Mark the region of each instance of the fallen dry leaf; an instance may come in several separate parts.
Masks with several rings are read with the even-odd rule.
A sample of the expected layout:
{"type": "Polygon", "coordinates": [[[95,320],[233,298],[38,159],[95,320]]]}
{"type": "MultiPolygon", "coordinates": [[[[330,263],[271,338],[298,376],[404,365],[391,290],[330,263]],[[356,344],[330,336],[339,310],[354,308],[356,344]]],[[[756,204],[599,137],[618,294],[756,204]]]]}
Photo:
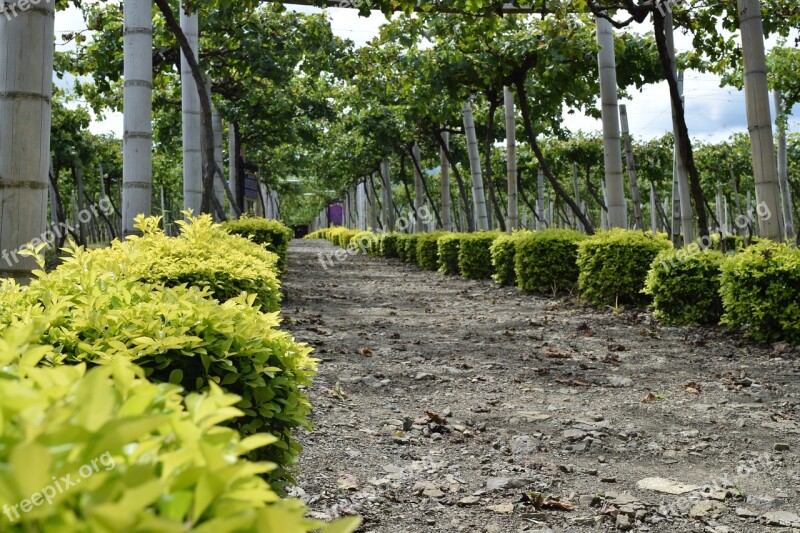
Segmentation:
{"type": "Polygon", "coordinates": [[[657,401],[658,399],[656,395],[651,392],[652,393],[648,393],[642,401],[642,403],[652,403],[657,401]]]}
{"type": "Polygon", "coordinates": [[[373,351],[372,349],[366,348],[362,348],[359,350],[359,354],[366,356],[372,356],[374,352],[373,351]]]}
{"type": "Polygon", "coordinates": [[[684,386],[684,390],[687,392],[692,394],[699,395],[701,391],[701,389],[700,385],[695,382],[690,382],[685,385],[684,386]]]}
{"type": "Polygon", "coordinates": [[[439,414],[426,410],[425,413],[431,421],[432,421],[437,424],[442,425],[447,425],[447,420],[440,416],[439,414]]]}
{"type": "Polygon", "coordinates": [[[560,359],[568,359],[572,357],[568,354],[564,354],[553,348],[548,348],[546,352],[546,356],[549,358],[560,359]]]}
{"type": "Polygon", "coordinates": [[[574,506],[570,501],[557,498],[550,496],[546,497],[542,494],[534,491],[523,495],[521,501],[522,502],[533,506],[538,509],[550,509],[555,510],[570,511],[574,510],[574,506]]]}

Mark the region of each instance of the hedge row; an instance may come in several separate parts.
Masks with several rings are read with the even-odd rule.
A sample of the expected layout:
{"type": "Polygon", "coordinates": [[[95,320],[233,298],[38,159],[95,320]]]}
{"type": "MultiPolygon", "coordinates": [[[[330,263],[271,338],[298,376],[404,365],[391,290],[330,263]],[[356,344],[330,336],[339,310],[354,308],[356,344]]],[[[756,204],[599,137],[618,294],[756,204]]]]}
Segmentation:
{"type": "Polygon", "coordinates": [[[277,265],[278,275],[282,276],[286,269],[289,243],[293,237],[293,231],[279,221],[260,218],[254,218],[243,216],[242,218],[225,222],[221,225],[231,234],[239,235],[250,239],[254,242],[263,246],[269,251],[274,253],[278,256],[277,265]]]}
{"type": "Polygon", "coordinates": [[[159,231],[154,217],[136,221],[143,235],[102,250],[87,250],[71,245],[65,262],[51,273],[40,272],[27,288],[8,280],[0,282],[0,397],[19,400],[0,402],[0,461],[12,467],[0,470],[0,504],[13,509],[11,531],[253,531],[352,531],[356,525],[352,519],[329,526],[303,518],[306,511],[300,501],[278,499],[293,473],[300,447],[291,432],[298,427],[309,427],[310,404],[303,388],[309,384],[317,361],[309,357],[310,349],[279,330],[277,312],[264,312],[259,298],[277,286],[277,256],[246,239],[231,235],[204,215],[185,222],[179,238],[169,239],[159,231]],[[264,286],[232,296],[239,269],[253,273],[244,286],[261,282],[264,286]],[[55,490],[53,481],[68,475],[82,483],[67,490],[55,490]],[[204,261],[206,245],[229,261],[204,261]],[[171,260],[185,262],[172,270],[157,253],[172,253],[171,260]],[[152,276],[144,277],[145,268],[153,268],[152,276]],[[194,248],[201,250],[195,258],[189,252],[194,248]]]}
{"type": "MultiPolygon", "coordinates": [[[[659,318],[673,324],[723,324],[744,329],[749,336],[760,341],[784,340],[800,344],[800,250],[788,245],[754,240],[744,249],[741,237],[727,236],[724,243],[714,235],[704,248],[698,242],[676,251],[663,233],[656,236],[636,231],[614,230],[602,232],[590,237],[571,230],[554,229],[541,231],[519,231],[510,235],[491,232],[467,233],[395,234],[372,235],[375,245],[369,253],[414,263],[425,269],[472,279],[492,278],[500,284],[515,286],[526,291],[547,294],[577,290],[583,299],[595,304],[614,307],[625,304],[652,307],[659,318]]],[[[313,233],[309,238],[327,238],[336,244],[332,236],[350,231],[336,228],[313,233]]]]}

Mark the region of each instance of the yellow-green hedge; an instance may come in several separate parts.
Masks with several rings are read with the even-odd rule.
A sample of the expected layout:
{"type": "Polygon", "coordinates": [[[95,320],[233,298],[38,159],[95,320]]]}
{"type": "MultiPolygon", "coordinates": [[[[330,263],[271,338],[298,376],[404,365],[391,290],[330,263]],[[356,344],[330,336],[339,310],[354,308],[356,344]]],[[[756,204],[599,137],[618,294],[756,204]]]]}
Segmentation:
{"type": "Polygon", "coordinates": [[[639,231],[617,229],[598,233],[591,237],[580,241],[578,245],[577,264],[580,270],[578,282],[582,297],[594,303],[607,305],[632,304],[645,304],[649,298],[642,291],[652,262],[661,251],[672,249],[672,244],[662,236],[654,237],[650,234],[639,231]]]}
{"type": "Polygon", "coordinates": [[[276,265],[279,277],[286,271],[288,248],[294,232],[280,221],[242,216],[242,218],[225,222],[222,225],[229,233],[251,239],[255,243],[261,245],[278,256],[276,265]]]}

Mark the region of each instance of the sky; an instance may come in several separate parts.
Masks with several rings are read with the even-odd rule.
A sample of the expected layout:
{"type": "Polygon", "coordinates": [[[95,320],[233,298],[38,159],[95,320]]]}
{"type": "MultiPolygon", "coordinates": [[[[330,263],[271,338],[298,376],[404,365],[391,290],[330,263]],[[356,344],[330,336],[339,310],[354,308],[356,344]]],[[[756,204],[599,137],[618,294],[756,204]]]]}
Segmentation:
{"type": "MultiPolygon", "coordinates": [[[[747,125],[743,92],[728,87],[720,89],[718,77],[689,70],[685,75],[684,87],[688,130],[691,136],[698,141],[719,142],[738,132],[747,133],[747,125]]],[[[629,99],[621,99],[619,103],[627,106],[631,133],[637,139],[652,139],[672,130],[670,100],[666,82],[644,87],[641,92],[632,89],[629,99]]],[[[333,32],[338,36],[350,39],[358,45],[364,45],[377,34],[380,25],[386,22],[384,15],[374,10],[369,18],[360,17],[356,9],[328,8],[333,32]]],[[[85,29],[80,11],[73,7],[67,10],[58,12],[55,21],[57,35],[85,29]]],[[[122,130],[122,116],[118,113],[110,113],[101,120],[95,120],[91,126],[93,133],[113,133],[121,138],[122,130]]],[[[564,125],[574,131],[599,132],[602,128],[600,121],[583,116],[565,114],[564,125]]],[[[675,36],[677,52],[688,50],[691,44],[689,38],[677,32],[675,36]]],[[[800,132],[800,106],[796,106],[789,120],[790,130],[800,132]]],[[[298,11],[309,13],[321,12],[318,8],[302,6],[288,6],[298,11]]],[[[775,42],[767,42],[768,49],[775,42]]]]}

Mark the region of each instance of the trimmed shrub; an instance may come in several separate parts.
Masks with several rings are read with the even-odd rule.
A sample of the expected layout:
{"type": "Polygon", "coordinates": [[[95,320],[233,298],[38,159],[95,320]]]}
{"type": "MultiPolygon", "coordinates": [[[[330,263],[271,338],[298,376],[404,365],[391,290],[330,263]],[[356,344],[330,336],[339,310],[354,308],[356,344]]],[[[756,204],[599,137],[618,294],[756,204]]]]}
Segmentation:
{"type": "Polygon", "coordinates": [[[347,249],[347,248],[359,232],[358,230],[347,229],[340,233],[339,244],[342,248],[347,249]]]}
{"type": "Polygon", "coordinates": [[[380,247],[380,256],[387,258],[399,258],[400,234],[394,233],[386,233],[381,240],[380,247]]]}
{"type": "Polygon", "coordinates": [[[673,245],[667,240],[637,231],[616,229],[599,233],[590,238],[580,241],[578,247],[577,264],[580,270],[578,285],[583,297],[596,304],[615,305],[626,303],[637,304],[646,304],[647,298],[642,292],[646,278],[653,260],[661,251],[670,249],[673,245]]]}
{"type": "Polygon", "coordinates": [[[340,240],[340,236],[349,231],[343,227],[333,227],[328,230],[327,234],[327,238],[332,244],[337,246],[341,246],[340,240]]]}
{"type": "Polygon", "coordinates": [[[229,233],[242,236],[250,239],[257,244],[261,245],[278,256],[277,267],[279,276],[283,275],[286,270],[289,243],[293,237],[293,231],[279,221],[260,218],[253,218],[244,216],[238,220],[230,220],[221,224],[229,233]]]}
{"type": "Polygon", "coordinates": [[[301,448],[291,433],[298,427],[310,428],[308,417],[311,406],[302,387],[310,386],[317,360],[309,358],[310,348],[278,329],[278,313],[263,313],[253,305],[256,295],[242,295],[221,304],[210,298],[207,290],[182,286],[169,288],[142,283],[123,275],[119,268],[110,269],[95,262],[97,253],[73,246],[63,264],[48,275],[41,274],[20,295],[27,309],[24,321],[45,314],[52,317],[52,325],[43,333],[42,342],[55,346],[68,363],[108,364],[114,358],[127,358],[142,366],[151,380],[179,384],[188,392],[203,391],[215,384],[243,398],[237,405],[245,414],[235,421],[235,427],[245,436],[266,430],[279,438],[273,445],[258,451],[254,459],[272,461],[281,466],[275,476],[288,478],[301,448]]]}
{"type": "Polygon", "coordinates": [[[490,279],[493,272],[490,248],[493,241],[501,235],[499,232],[479,232],[477,233],[467,234],[461,238],[458,257],[458,266],[462,277],[469,279],[490,279]]]}
{"type": "Polygon", "coordinates": [[[278,311],[281,294],[277,274],[277,255],[243,237],[229,234],[220,225],[214,224],[209,214],[177,222],[182,231],[178,237],[167,237],[160,228],[157,217],[144,217],[140,215],[136,219],[136,227],[143,232],[141,237],[131,236],[123,242],[113,241],[110,247],[92,250],[93,268],[119,272],[123,276],[147,283],[159,284],[174,287],[184,284],[209,290],[212,297],[222,302],[239,296],[244,292],[255,296],[255,304],[265,311],[278,311]]]}
{"type": "Polygon", "coordinates": [[[416,255],[416,245],[420,234],[401,234],[398,249],[399,258],[405,262],[416,264],[417,260],[416,255]]]}
{"type": "MultiPolygon", "coordinates": [[[[710,234],[710,247],[707,240],[704,247],[701,239],[695,240],[695,243],[702,248],[708,248],[719,251],[723,250],[723,241],[725,245],[725,253],[735,253],[744,249],[745,247],[744,237],[738,235],[728,234],[722,238],[719,233],[710,234]]],[[[748,247],[759,242],[759,238],[756,236],[754,236],[749,239],[748,247]]]]}
{"type": "Polygon", "coordinates": [[[310,233],[304,236],[303,239],[327,239],[327,228],[323,228],[310,233]]]}
{"type": "Polygon", "coordinates": [[[39,531],[45,533],[85,533],[103,531],[234,531],[246,532],[289,531],[301,532],[340,527],[351,532],[358,524],[351,520],[330,525],[304,518],[306,510],[299,500],[282,501],[259,474],[267,473],[273,465],[246,461],[242,456],[274,441],[271,435],[254,434],[243,440],[235,430],[220,426],[242,414],[232,406],[240,399],[212,384],[207,393],[192,393],[184,398],[176,385],[151,383],[144,379],[144,371],[123,358],[112,358],[109,364],[87,370],[85,366],[36,366],[45,357],[59,357],[51,348],[30,344],[38,335],[30,326],[8,328],[0,342],[0,396],[6,400],[0,403],[0,464],[0,503],[9,522],[4,531],[39,531]]]}
{"type": "Polygon", "coordinates": [[[494,273],[492,277],[496,282],[502,285],[515,285],[514,260],[517,237],[516,234],[510,235],[506,234],[499,237],[493,242],[490,248],[491,257],[494,273]]]}
{"type": "Polygon", "coordinates": [[[696,325],[707,324],[718,324],[722,314],[722,301],[720,295],[720,268],[725,258],[722,253],[714,250],[702,250],[695,244],[679,250],[663,250],[653,262],[645,283],[644,292],[652,297],[655,315],[667,323],[696,325]]]}
{"type": "Polygon", "coordinates": [[[461,233],[446,233],[437,240],[439,272],[450,275],[456,275],[460,274],[458,260],[461,240],[465,234],[461,233]]]}
{"type": "Polygon", "coordinates": [[[435,271],[439,269],[438,258],[438,239],[445,233],[441,232],[421,233],[417,240],[416,256],[418,265],[425,270],[435,271]]]}
{"type": "Polygon", "coordinates": [[[515,272],[518,287],[528,292],[553,293],[563,290],[572,291],[578,283],[579,271],[577,263],[578,243],[588,237],[577,231],[568,229],[548,229],[527,234],[516,241],[515,272]]]}
{"type": "Polygon", "coordinates": [[[722,322],[732,327],[744,328],[748,336],[760,342],[783,340],[795,344],[800,344],[800,250],[784,244],[778,244],[764,240],[727,259],[721,267],[721,293],[724,309],[722,322]]]}
{"type": "Polygon", "coordinates": [[[370,244],[369,250],[369,254],[373,256],[380,256],[381,254],[382,241],[384,237],[384,233],[378,233],[374,234],[373,238],[370,244]]]}
{"type": "Polygon", "coordinates": [[[351,239],[349,245],[351,249],[357,250],[358,253],[369,254],[371,249],[374,245],[374,240],[376,239],[376,235],[370,231],[358,231],[351,239]]]}

